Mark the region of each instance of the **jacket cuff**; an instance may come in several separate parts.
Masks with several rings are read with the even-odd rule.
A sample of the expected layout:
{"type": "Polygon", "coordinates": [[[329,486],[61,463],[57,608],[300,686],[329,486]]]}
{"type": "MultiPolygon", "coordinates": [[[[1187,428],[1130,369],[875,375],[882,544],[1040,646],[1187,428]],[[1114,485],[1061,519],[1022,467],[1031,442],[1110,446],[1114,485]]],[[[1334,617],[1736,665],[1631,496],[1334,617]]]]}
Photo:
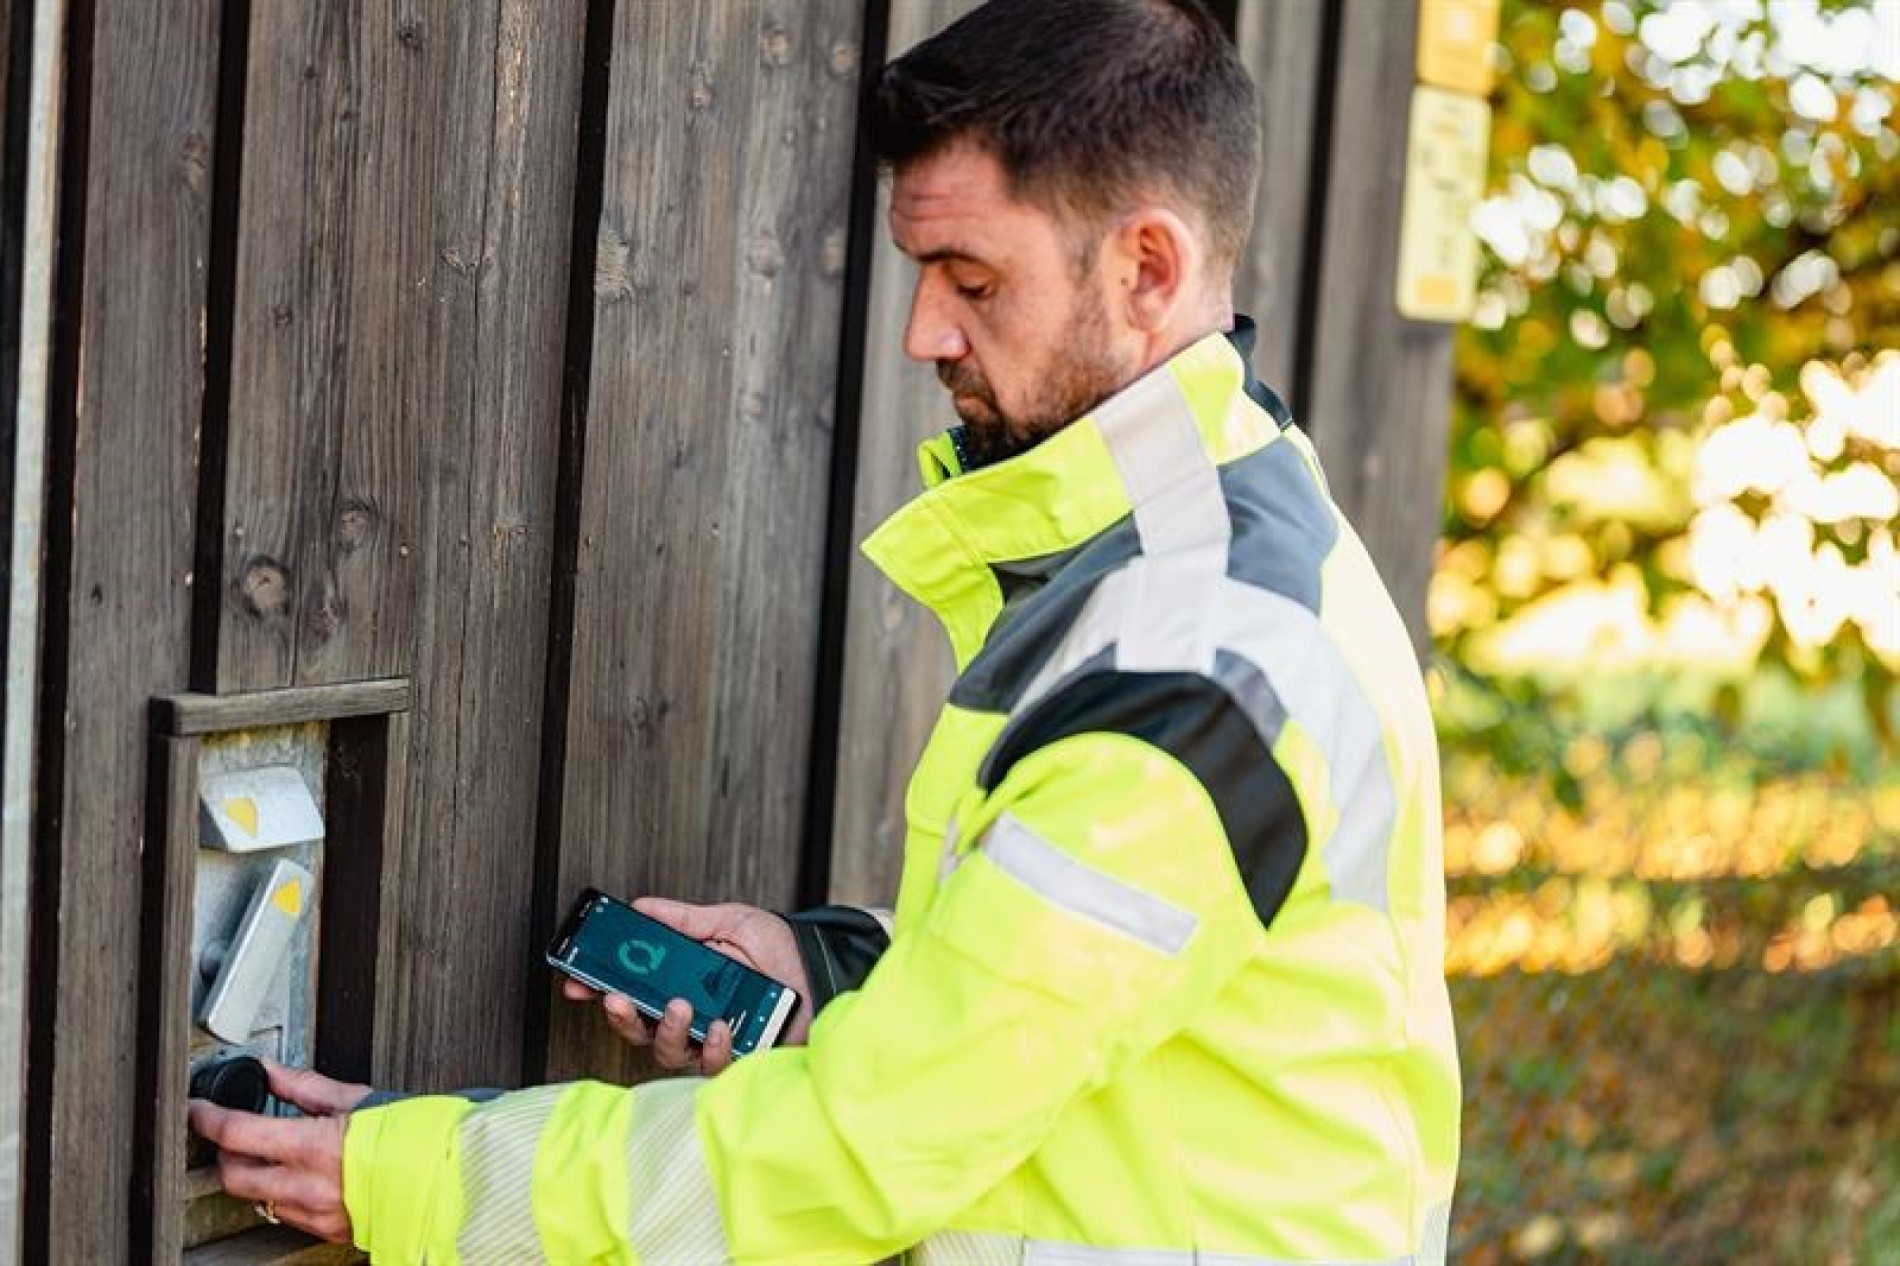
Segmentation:
{"type": "Polygon", "coordinates": [[[890,943],[887,923],[874,912],[856,907],[833,905],[787,915],[813,997],[808,1000],[813,1017],[837,995],[859,988],[890,943]]]}
{"type": "Polygon", "coordinates": [[[456,1135],[472,1104],[459,1096],[416,1097],[382,1107],[360,1110],[349,1115],[344,1142],[342,1186],[354,1244],[377,1260],[418,1261],[424,1258],[434,1221],[444,1213],[459,1223],[459,1210],[441,1207],[460,1204],[460,1159],[456,1135]]]}

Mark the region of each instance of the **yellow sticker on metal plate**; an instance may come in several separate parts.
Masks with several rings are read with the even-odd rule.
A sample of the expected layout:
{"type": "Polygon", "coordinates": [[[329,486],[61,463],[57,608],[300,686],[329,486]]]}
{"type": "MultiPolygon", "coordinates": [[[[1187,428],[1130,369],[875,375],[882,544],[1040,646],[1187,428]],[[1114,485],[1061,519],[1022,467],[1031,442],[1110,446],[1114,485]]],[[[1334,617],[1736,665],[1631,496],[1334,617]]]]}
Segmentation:
{"type": "Polygon", "coordinates": [[[1488,50],[1498,31],[1500,0],[1422,0],[1419,12],[1417,75],[1421,82],[1485,97],[1492,89],[1493,77],[1488,50]]]}
{"type": "Polygon", "coordinates": [[[255,837],[258,833],[260,816],[256,801],[252,797],[243,796],[225,800],[221,806],[224,815],[249,836],[255,837]]]}
{"type": "Polygon", "coordinates": [[[1491,119],[1490,107],[1478,98],[1421,85],[1414,89],[1409,124],[1396,297],[1400,314],[1415,320],[1458,322],[1469,318],[1475,301],[1479,246],[1470,221],[1483,192],[1491,119]]]}
{"type": "Polygon", "coordinates": [[[288,916],[296,919],[302,912],[302,885],[300,881],[293,879],[280,886],[271,897],[273,905],[288,916]]]}

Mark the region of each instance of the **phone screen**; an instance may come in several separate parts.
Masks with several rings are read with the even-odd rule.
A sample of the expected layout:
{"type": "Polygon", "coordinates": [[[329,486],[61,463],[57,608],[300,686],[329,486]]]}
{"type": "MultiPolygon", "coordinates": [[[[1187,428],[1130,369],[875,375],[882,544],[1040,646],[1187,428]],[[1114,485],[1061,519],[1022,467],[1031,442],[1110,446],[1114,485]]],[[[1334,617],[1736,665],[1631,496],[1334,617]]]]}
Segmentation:
{"type": "Polygon", "coordinates": [[[692,1035],[702,1042],[712,1021],[724,1018],[732,1030],[734,1051],[743,1054],[775,1039],[797,998],[786,986],[669,928],[605,894],[592,890],[583,893],[548,954],[550,964],[591,986],[625,995],[650,1016],[659,1017],[670,999],[682,998],[693,1007],[692,1035]]]}

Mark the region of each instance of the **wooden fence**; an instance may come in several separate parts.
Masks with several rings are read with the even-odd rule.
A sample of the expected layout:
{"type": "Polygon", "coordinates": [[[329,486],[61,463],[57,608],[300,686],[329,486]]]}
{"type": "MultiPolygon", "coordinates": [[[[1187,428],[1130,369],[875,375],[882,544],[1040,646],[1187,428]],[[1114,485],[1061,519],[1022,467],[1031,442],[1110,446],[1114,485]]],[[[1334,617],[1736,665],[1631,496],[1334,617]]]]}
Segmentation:
{"type": "MultiPolygon", "coordinates": [[[[234,717],[330,717],[330,849],[339,861],[324,918],[319,991],[359,1046],[317,1043],[320,1062],[416,1088],[640,1071],[596,1019],[557,1002],[537,953],[559,908],[580,885],[787,906],[827,897],[889,902],[897,873],[903,782],[950,675],[940,633],[855,556],[854,541],[910,493],[913,445],[947,416],[934,376],[900,356],[910,272],[883,239],[879,185],[857,152],[854,120],[864,72],[969,6],[949,0],[165,0],[9,4],[7,33],[58,20],[63,48],[29,947],[3,970],[26,981],[22,1172],[12,1250],[27,1262],[167,1258],[178,1252],[177,1177],[156,1170],[176,1131],[171,1002],[190,782],[177,743],[234,717]],[[353,729],[341,700],[366,681],[385,703],[353,729]]],[[[1449,332],[1400,320],[1391,302],[1415,16],[1413,0],[1241,0],[1220,8],[1262,88],[1267,167],[1239,305],[1262,318],[1261,372],[1289,394],[1408,614],[1419,615],[1440,509],[1449,332]]],[[[16,214],[16,111],[5,115],[9,259],[31,251],[16,214]]],[[[24,100],[25,57],[9,56],[7,102],[24,100]]],[[[9,339],[36,315],[11,308],[9,339]]]]}

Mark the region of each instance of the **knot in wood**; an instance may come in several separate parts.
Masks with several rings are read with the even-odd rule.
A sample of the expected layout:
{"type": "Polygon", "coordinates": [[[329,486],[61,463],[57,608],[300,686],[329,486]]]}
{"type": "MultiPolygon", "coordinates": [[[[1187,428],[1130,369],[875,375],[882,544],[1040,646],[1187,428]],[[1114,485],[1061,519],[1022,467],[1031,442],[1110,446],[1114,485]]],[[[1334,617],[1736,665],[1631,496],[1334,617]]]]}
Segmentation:
{"type": "Polygon", "coordinates": [[[408,18],[399,23],[397,30],[397,39],[404,47],[413,52],[419,52],[424,45],[425,23],[420,18],[408,18]]]}
{"type": "Polygon", "coordinates": [[[841,41],[833,44],[829,51],[828,62],[828,70],[834,77],[841,78],[848,76],[856,70],[858,63],[858,46],[852,41],[841,41]]]}
{"type": "Polygon", "coordinates": [[[206,183],[210,158],[210,141],[202,130],[191,130],[184,135],[180,148],[180,160],[186,185],[195,191],[203,189],[206,183]]]}
{"type": "Polygon", "coordinates": [[[361,501],[352,501],[345,504],[339,515],[337,527],[337,541],[345,552],[354,552],[373,537],[377,518],[375,511],[370,505],[361,501]]]}
{"type": "Polygon", "coordinates": [[[313,645],[320,645],[333,639],[346,620],[346,607],[342,597],[332,589],[326,589],[314,612],[308,614],[303,624],[307,642],[313,645]]]}
{"type": "Polygon", "coordinates": [[[290,599],[288,578],[282,567],[270,558],[259,558],[248,564],[239,582],[239,595],[247,613],[259,619],[270,620],[283,615],[290,599]]]}
{"type": "Polygon", "coordinates": [[[827,280],[838,280],[846,268],[848,245],[848,232],[843,226],[834,226],[825,233],[821,242],[819,263],[821,276],[827,280]]]}
{"type": "Polygon", "coordinates": [[[632,246],[624,233],[615,225],[603,218],[597,234],[594,287],[596,298],[605,303],[626,302],[634,296],[632,246]]]}
{"type": "Polygon", "coordinates": [[[782,27],[770,27],[763,31],[761,37],[761,55],[763,63],[770,67],[784,67],[791,62],[793,47],[792,35],[782,27]]]}
{"type": "Polygon", "coordinates": [[[714,100],[714,86],[705,62],[693,64],[689,81],[688,100],[689,108],[696,113],[709,109],[714,100]]]}
{"type": "Polygon", "coordinates": [[[747,257],[748,268],[755,274],[768,278],[778,274],[785,262],[784,252],[774,233],[765,231],[754,235],[748,246],[747,257]]]}

